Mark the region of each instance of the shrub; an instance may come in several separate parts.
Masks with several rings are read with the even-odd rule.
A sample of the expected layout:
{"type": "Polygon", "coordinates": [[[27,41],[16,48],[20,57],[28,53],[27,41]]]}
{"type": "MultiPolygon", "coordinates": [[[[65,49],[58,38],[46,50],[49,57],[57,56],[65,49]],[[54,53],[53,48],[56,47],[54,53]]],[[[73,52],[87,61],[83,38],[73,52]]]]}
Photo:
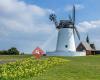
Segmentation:
{"type": "Polygon", "coordinates": [[[8,51],[6,50],[2,50],[1,52],[0,50],[0,55],[8,55],[8,51]]]}
{"type": "Polygon", "coordinates": [[[18,52],[17,48],[13,47],[7,50],[4,50],[0,51],[0,55],[19,55],[19,50],[18,52]]]}
{"type": "Polygon", "coordinates": [[[17,48],[13,47],[10,49],[8,49],[8,54],[11,55],[18,55],[19,54],[19,50],[18,52],[17,48]]]}

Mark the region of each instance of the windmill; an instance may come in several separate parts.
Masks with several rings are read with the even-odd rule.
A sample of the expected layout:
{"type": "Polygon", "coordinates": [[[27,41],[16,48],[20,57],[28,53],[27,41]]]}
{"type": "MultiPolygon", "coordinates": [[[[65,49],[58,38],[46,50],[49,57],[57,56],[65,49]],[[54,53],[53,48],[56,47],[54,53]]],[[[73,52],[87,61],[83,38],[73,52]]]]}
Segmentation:
{"type": "Polygon", "coordinates": [[[54,22],[54,23],[56,27],[57,30],[58,28],[58,36],[56,50],[57,52],[62,51],[66,51],[64,52],[69,51],[75,52],[76,50],[75,45],[74,34],[75,36],[75,32],[77,36],[80,41],[80,36],[78,31],[75,25],[75,6],[73,6],[73,9],[72,16],[69,16],[69,20],[60,20],[59,24],[56,19],[56,15],[54,14],[50,14],[49,19],[54,22]]]}

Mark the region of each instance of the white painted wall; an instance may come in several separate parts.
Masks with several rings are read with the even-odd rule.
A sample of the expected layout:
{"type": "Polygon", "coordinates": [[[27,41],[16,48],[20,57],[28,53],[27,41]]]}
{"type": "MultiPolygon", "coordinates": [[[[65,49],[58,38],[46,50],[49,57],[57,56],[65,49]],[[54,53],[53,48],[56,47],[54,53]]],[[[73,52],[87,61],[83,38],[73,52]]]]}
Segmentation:
{"type": "Polygon", "coordinates": [[[61,28],[58,33],[58,36],[56,49],[57,53],[59,51],[76,51],[74,38],[73,31],[73,29],[71,28],[61,28]],[[69,46],[66,48],[65,45],[69,46]]]}
{"type": "Polygon", "coordinates": [[[86,52],[78,52],[66,51],[68,52],[62,51],[58,51],[60,52],[47,52],[47,54],[46,52],[47,56],[86,56],[86,52]]]}

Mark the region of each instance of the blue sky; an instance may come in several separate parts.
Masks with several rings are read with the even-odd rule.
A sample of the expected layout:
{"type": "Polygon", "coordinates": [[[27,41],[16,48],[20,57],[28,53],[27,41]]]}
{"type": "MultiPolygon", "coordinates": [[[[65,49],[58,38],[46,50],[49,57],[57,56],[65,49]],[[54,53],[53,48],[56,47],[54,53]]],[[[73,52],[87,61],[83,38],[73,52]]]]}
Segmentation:
{"type": "MultiPolygon", "coordinates": [[[[97,49],[100,49],[100,45],[97,44],[100,43],[100,4],[100,0],[0,0],[0,45],[0,50],[3,50],[8,49],[13,46],[18,48],[21,52],[31,53],[34,48],[38,46],[42,47],[45,50],[51,50],[51,51],[55,49],[57,36],[57,30],[56,30],[54,25],[50,21],[48,17],[50,13],[54,13],[57,15],[57,19],[68,19],[68,15],[71,14],[71,9],[73,4],[75,4],[76,8],[76,25],[80,33],[81,37],[81,41],[84,41],[86,37],[87,33],[88,34],[91,42],[95,43],[97,49]]],[[[76,37],[76,46],[79,42],[76,37]]]]}

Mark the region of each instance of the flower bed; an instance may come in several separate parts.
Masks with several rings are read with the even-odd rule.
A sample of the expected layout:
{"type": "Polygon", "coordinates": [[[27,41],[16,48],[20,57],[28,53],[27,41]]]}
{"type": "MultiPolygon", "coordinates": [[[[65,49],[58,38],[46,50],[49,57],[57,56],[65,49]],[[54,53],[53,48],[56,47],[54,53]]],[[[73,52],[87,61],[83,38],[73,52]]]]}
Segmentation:
{"type": "Polygon", "coordinates": [[[7,80],[5,79],[9,80],[19,78],[17,79],[28,77],[38,76],[42,74],[44,72],[49,68],[55,65],[62,64],[66,63],[67,61],[67,60],[60,58],[54,57],[51,57],[47,58],[39,60],[34,60],[34,58],[28,58],[18,61],[5,64],[1,65],[0,66],[0,80],[2,79],[3,80],[7,80]]]}

